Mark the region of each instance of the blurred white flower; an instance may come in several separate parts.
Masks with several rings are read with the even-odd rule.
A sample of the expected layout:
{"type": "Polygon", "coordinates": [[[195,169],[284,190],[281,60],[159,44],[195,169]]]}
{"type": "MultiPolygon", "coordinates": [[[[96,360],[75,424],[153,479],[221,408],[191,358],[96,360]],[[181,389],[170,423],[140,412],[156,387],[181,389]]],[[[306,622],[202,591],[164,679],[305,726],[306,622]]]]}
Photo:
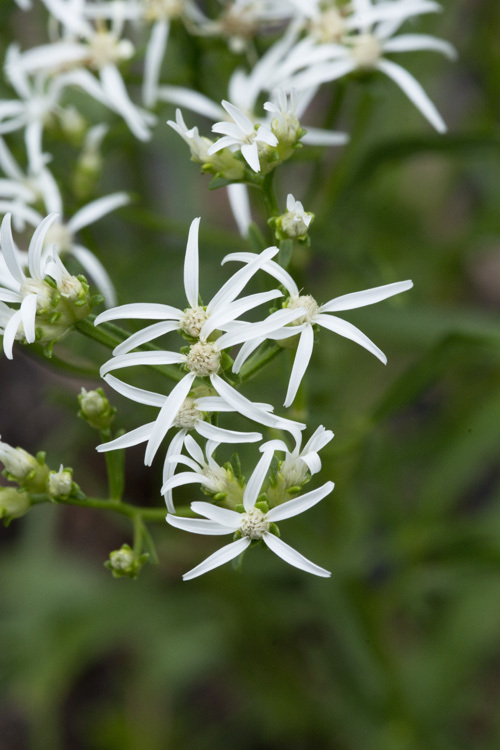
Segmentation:
{"type": "Polygon", "coordinates": [[[203,562],[184,575],[183,580],[189,580],[205,573],[237,557],[249,547],[253,540],[262,540],[267,547],[286,562],[302,570],[321,577],[330,577],[330,572],[312,562],[281,540],[273,531],[272,527],[276,522],[290,518],[303,512],[316,504],[332,491],[334,486],[333,482],[328,482],[321,487],[266,511],[256,505],[273,456],[273,450],[264,448],[264,452],[246,485],[243,496],[244,513],[240,513],[205,502],[192,502],[191,509],[205,518],[191,519],[168,514],[166,520],[171,525],[189,532],[198,534],[215,535],[236,534],[238,538],[211,555],[203,562]]]}

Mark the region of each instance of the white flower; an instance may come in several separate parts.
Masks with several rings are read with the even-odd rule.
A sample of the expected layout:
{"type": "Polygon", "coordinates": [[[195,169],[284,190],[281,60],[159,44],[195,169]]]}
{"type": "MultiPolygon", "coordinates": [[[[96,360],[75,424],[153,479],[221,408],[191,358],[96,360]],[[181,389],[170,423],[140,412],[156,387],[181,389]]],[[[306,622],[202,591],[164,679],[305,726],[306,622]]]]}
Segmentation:
{"type": "Polygon", "coordinates": [[[9,276],[3,280],[0,289],[0,301],[8,303],[20,304],[20,308],[15,310],[9,316],[4,306],[1,317],[3,332],[3,350],[8,359],[13,359],[12,349],[15,338],[25,339],[27,343],[33,343],[36,337],[35,322],[38,311],[47,310],[50,306],[53,290],[43,279],[48,275],[54,279],[61,294],[71,300],[76,299],[81,290],[81,284],[77,279],[69,274],[54,251],[50,254],[43,253],[44,241],[49,228],[57,218],[56,213],[46,217],[35,230],[28,249],[28,260],[29,276],[26,275],[19,262],[18,253],[12,236],[11,225],[11,217],[8,213],[3,219],[0,231],[0,245],[9,276]]]}
{"type": "Polygon", "coordinates": [[[202,163],[209,161],[208,149],[213,143],[210,139],[200,136],[197,126],[188,130],[181,111],[178,107],[176,110],[176,121],[167,120],[167,124],[177,132],[189,146],[193,160],[202,163]]]}
{"type": "Polygon", "coordinates": [[[271,524],[290,518],[310,508],[331,492],[334,486],[333,482],[328,482],[319,488],[275,507],[265,512],[256,505],[273,456],[273,450],[265,450],[245,488],[243,496],[244,513],[240,513],[204,502],[195,502],[191,504],[192,510],[206,518],[202,519],[191,519],[168,514],[165,520],[173,526],[194,533],[212,535],[236,534],[240,537],[211,555],[203,562],[184,575],[183,580],[189,580],[209,571],[235,558],[248,548],[253,540],[261,539],[268,548],[291,565],[318,576],[329,577],[330,572],[313,563],[281,540],[271,530],[271,524]]]}
{"type": "Polygon", "coordinates": [[[288,488],[299,486],[308,478],[321,470],[321,461],[317,452],[330,442],[334,436],[332,430],[327,430],[321,425],[317,429],[301,451],[302,433],[298,431],[291,433],[295,439],[295,448],[290,452],[286,443],[280,440],[270,441],[261,447],[261,451],[267,450],[267,446],[276,451],[281,451],[285,453],[285,457],[279,468],[279,473],[288,488]]]}
{"type": "Polygon", "coordinates": [[[217,122],[212,127],[213,132],[224,135],[208,148],[208,154],[211,155],[224,148],[228,148],[233,151],[239,150],[247,163],[254,172],[259,172],[261,168],[259,160],[259,142],[275,148],[278,144],[278,140],[268,127],[264,125],[255,125],[249,117],[237,107],[223,99],[222,106],[234,122],[217,122]]]}
{"type": "Polygon", "coordinates": [[[295,200],[291,192],[287,197],[287,212],[281,218],[281,228],[285,234],[292,238],[302,237],[307,234],[309,226],[313,218],[313,214],[309,212],[305,212],[301,202],[295,200]]]}
{"type": "MultiPolygon", "coordinates": [[[[411,17],[440,9],[439,4],[425,0],[396,0],[392,3],[374,3],[370,0],[355,0],[351,14],[344,19],[341,13],[338,17],[334,41],[325,40],[321,33],[334,23],[329,15],[327,23],[314,23],[313,33],[300,41],[291,51],[281,67],[280,74],[285,80],[284,85],[293,86],[299,91],[315,88],[322,83],[335,80],[356,70],[378,70],[393,80],[434,127],[440,132],[445,132],[446,126],[441,116],[417,80],[401,66],[385,58],[386,54],[419,50],[434,50],[454,60],[457,54],[449,42],[424,34],[403,34],[394,36],[404,21],[411,17]]],[[[322,5],[315,3],[312,14],[322,13],[322,5]]],[[[299,0],[292,0],[299,5],[306,6],[299,0]]]]}
{"type": "MultiPolygon", "coordinates": [[[[236,409],[219,396],[187,396],[178,410],[170,427],[178,430],[170,442],[164,462],[163,479],[164,486],[173,475],[177,464],[173,459],[181,453],[184,445],[190,439],[189,432],[194,431],[202,437],[210,441],[234,444],[260,441],[263,436],[257,432],[243,432],[226,429],[207,421],[208,414],[212,412],[219,413],[232,412],[236,409]]],[[[168,397],[164,395],[132,386],[119,380],[111,375],[107,375],[103,378],[114,390],[133,401],[162,408],[168,397]]],[[[150,440],[155,424],[154,420],[96,448],[100,452],[126,448],[150,440]]],[[[175,513],[171,488],[162,489],[168,510],[175,513]]],[[[271,406],[263,404],[255,404],[256,409],[272,410],[271,406]]]]}
{"type": "Polygon", "coordinates": [[[193,470],[189,472],[182,472],[165,480],[161,490],[162,494],[168,494],[173,488],[189,484],[202,484],[212,495],[232,493],[236,490],[238,497],[240,493],[240,488],[232,473],[217,463],[213,457],[213,453],[220,443],[209,439],[205,449],[206,459],[200,447],[192,437],[188,435],[183,442],[190,455],[189,457],[172,453],[165,461],[174,465],[181,463],[193,470]]]}
{"type": "MultiPolygon", "coordinates": [[[[56,182],[48,170],[44,170],[38,181],[39,198],[43,200],[47,213],[58,214],[58,219],[54,220],[46,235],[45,244],[55,245],[59,256],[69,255],[75,258],[94,282],[99,290],[105,296],[106,304],[111,305],[116,302],[116,295],[113,284],[105,268],[98,258],[86,247],[78,242],[75,237],[76,233],[118,208],[127,204],[131,198],[125,193],[120,192],[108,195],[92,201],[78,210],[67,222],[62,219],[63,211],[62,197],[56,182]]],[[[14,220],[25,221],[34,226],[38,225],[42,219],[42,214],[30,208],[19,202],[3,205],[0,201],[0,214],[6,209],[12,214],[14,220]]]]}
{"type": "MultiPolygon", "coordinates": [[[[284,405],[291,406],[311,358],[314,341],[313,326],[317,325],[332,331],[361,345],[386,364],[387,358],[373,342],[355,326],[336,316],[324,314],[353,309],[373,304],[410,289],[414,285],[410,279],[340,296],[320,306],[311,295],[302,295],[293,279],[283,268],[270,259],[262,268],[286,287],[290,296],[284,304],[288,310],[302,311],[303,315],[290,324],[265,336],[272,339],[282,340],[299,334],[299,340],[284,405]]],[[[244,362],[265,338],[256,336],[244,344],[234,363],[233,371],[238,372],[244,362]]],[[[247,263],[255,257],[253,253],[238,252],[229,255],[222,261],[235,260],[247,263]]]]}

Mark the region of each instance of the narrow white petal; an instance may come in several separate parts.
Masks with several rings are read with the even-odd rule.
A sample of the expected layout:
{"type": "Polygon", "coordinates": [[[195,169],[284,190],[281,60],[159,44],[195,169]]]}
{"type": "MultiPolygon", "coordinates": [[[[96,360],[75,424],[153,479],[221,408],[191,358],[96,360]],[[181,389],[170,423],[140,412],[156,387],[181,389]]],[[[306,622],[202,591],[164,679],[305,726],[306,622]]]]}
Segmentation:
{"type": "Polygon", "coordinates": [[[240,555],[250,545],[251,541],[248,537],[244,537],[233,542],[225,546],[211,555],[204,561],[190,571],[183,575],[183,580],[189,580],[199,576],[211,570],[224,564],[240,555]]]}
{"type": "Polygon", "coordinates": [[[299,458],[304,462],[312,475],[316,474],[320,471],[322,467],[321,460],[316,452],[311,452],[307,453],[301,454],[299,458]]]}
{"type": "Polygon", "coordinates": [[[356,327],[348,322],[334,316],[320,314],[315,321],[320,325],[334,332],[359,344],[376,356],[381,361],[385,364],[387,363],[387,358],[383,352],[364,334],[356,327]]]}
{"type": "Polygon", "coordinates": [[[113,440],[101,444],[96,447],[97,452],[109,452],[107,451],[122,449],[137,445],[148,440],[154,427],[155,422],[150,422],[126,433],[113,440]]]}
{"type": "Polygon", "coordinates": [[[251,119],[236,106],[227,101],[223,100],[222,105],[226,111],[234,121],[242,132],[247,135],[254,132],[254,125],[251,119]]]}
{"type": "Polygon", "coordinates": [[[221,288],[212,299],[207,306],[207,312],[210,314],[215,310],[233,301],[256,272],[261,268],[279,252],[277,247],[271,246],[259,254],[252,256],[252,260],[243,268],[239,269],[221,288]]]}
{"type": "MultiPolygon", "coordinates": [[[[252,323],[240,331],[231,332],[227,333],[220,337],[217,342],[220,347],[225,348],[242,342],[251,340],[257,337],[263,337],[272,336],[273,333],[282,327],[287,325],[305,314],[305,310],[300,307],[295,309],[285,309],[279,310],[271,314],[263,321],[252,323]]],[[[293,336],[296,332],[292,329],[289,336],[293,336]]]]}
{"type": "Polygon", "coordinates": [[[439,52],[452,60],[457,60],[457,53],[454,47],[447,41],[425,34],[402,34],[385,42],[383,46],[383,50],[390,53],[397,52],[427,50],[439,52]]]}
{"type": "Polygon", "coordinates": [[[277,555],[286,562],[306,572],[322,577],[330,577],[331,573],[325,569],[315,564],[306,558],[293,548],[271,533],[265,531],[263,538],[266,545],[277,555]]]}
{"type": "Polygon", "coordinates": [[[164,494],[180,486],[189,484],[193,484],[209,486],[210,484],[210,480],[202,474],[197,472],[182,472],[171,477],[168,481],[164,483],[161,489],[161,493],[164,494]]]}
{"type": "MultiPolygon", "coordinates": [[[[271,275],[281,284],[286,288],[291,295],[298,295],[299,291],[295,282],[288,272],[280,266],[274,261],[270,260],[261,266],[262,270],[263,270],[271,275]]],[[[258,257],[258,254],[247,252],[236,252],[226,255],[222,261],[222,265],[229,261],[236,261],[248,263],[258,257]]]]}
{"type": "Polygon", "coordinates": [[[205,458],[202,450],[199,445],[196,441],[192,436],[188,434],[185,439],[185,444],[186,448],[194,460],[202,467],[205,463],[205,458]]]}
{"type": "Polygon", "coordinates": [[[240,526],[243,515],[235,511],[217,506],[212,503],[201,501],[196,501],[191,504],[191,509],[195,512],[211,520],[216,522],[225,527],[230,531],[236,531],[240,526]]]}
{"type": "Polygon", "coordinates": [[[211,396],[207,397],[201,397],[196,399],[195,408],[203,412],[234,412],[234,408],[225,402],[225,400],[217,396],[211,396]]]}
{"type": "Polygon", "coordinates": [[[306,325],[300,336],[299,342],[295,356],[285,401],[284,405],[288,407],[292,404],[297,392],[310,360],[312,353],[314,341],[314,333],[311,325],[306,325]]]}
{"type": "MultiPolygon", "coordinates": [[[[0,300],[4,302],[8,302],[21,303],[22,299],[21,295],[17,292],[6,289],[0,289],[0,300]]],[[[2,283],[6,283],[3,281],[2,279],[2,283]]]]}
{"type": "Polygon", "coordinates": [[[390,77],[401,89],[419,110],[422,114],[438,132],[444,133],[447,129],[446,124],[433,103],[425,92],[421,85],[414,77],[398,64],[388,60],[380,59],[377,63],[376,67],[390,77]]]}
{"type": "Polygon", "coordinates": [[[178,412],[189,392],[195,377],[194,373],[188,373],[184,377],[172,390],[161,409],[156,420],[154,429],[147,446],[145,457],[145,464],[150,465],[165,435],[172,425],[178,412]]]}
{"type": "Polygon", "coordinates": [[[232,369],[233,373],[239,373],[243,365],[246,361],[257,348],[265,341],[265,337],[257,337],[253,339],[244,343],[240,349],[234,361],[232,369]]]}
{"type": "Polygon", "coordinates": [[[121,355],[117,357],[113,357],[101,367],[100,372],[101,378],[109,372],[124,367],[128,367],[140,365],[162,365],[179,364],[185,361],[185,356],[181,354],[163,351],[147,351],[121,355]]]}
{"type": "Polygon", "coordinates": [[[246,185],[234,183],[227,186],[227,192],[230,206],[241,236],[247,238],[249,227],[252,221],[248,191],[246,185]]]}
{"type": "Polygon", "coordinates": [[[15,280],[21,284],[22,284],[25,279],[25,275],[19,263],[16,247],[12,236],[11,223],[11,214],[6,214],[2,222],[0,232],[0,244],[5,263],[10,273],[15,280]]]}
{"type": "Polygon", "coordinates": [[[130,352],[131,350],[144,344],[167,333],[177,330],[180,327],[178,321],[164,321],[150,325],[130,336],[113,350],[113,355],[117,356],[123,354],[130,352]]]}
{"type": "Polygon", "coordinates": [[[67,228],[73,233],[77,232],[81,229],[93,223],[104,216],[120,207],[130,203],[130,196],[123,192],[119,192],[105,196],[90,202],[75,213],[73,217],[67,222],[67,228]]]}
{"type": "Polygon", "coordinates": [[[369,289],[340,296],[331,300],[320,307],[320,312],[335,312],[353,309],[373,304],[405,291],[413,287],[413,283],[410,279],[402,282],[397,282],[369,289]]]}
{"type": "Polygon", "coordinates": [[[42,254],[46,235],[52,223],[58,218],[58,214],[52,213],[45,218],[35,230],[29,245],[28,254],[28,261],[29,271],[32,278],[40,281],[44,279],[45,274],[41,267],[42,254]]]}
{"type": "Polygon", "coordinates": [[[206,535],[224,535],[231,532],[227,529],[212,521],[201,519],[192,519],[169,514],[166,519],[169,524],[175,527],[192,533],[206,535]]]}
{"type": "Polygon", "coordinates": [[[232,444],[256,442],[262,439],[262,434],[255,432],[244,432],[225,429],[200,420],[195,427],[197,433],[209,440],[214,440],[220,443],[228,443],[232,444]]]}
{"type": "Polygon", "coordinates": [[[327,482],[321,487],[305,494],[301,496],[285,502],[271,509],[266,515],[266,519],[272,522],[276,522],[293,517],[309,509],[319,502],[333,490],[334,486],[334,482],[327,482]]]}
{"type": "Polygon", "coordinates": [[[273,450],[266,450],[261,457],[248,481],[244,491],[243,500],[245,511],[249,511],[254,507],[259,495],[261,494],[262,485],[266,478],[269,467],[273,457],[273,450]]]}
{"type": "Polygon", "coordinates": [[[107,384],[123,396],[135,402],[153,406],[161,408],[167,397],[162,394],[150,391],[130,385],[120,380],[112,375],[108,374],[104,378],[107,384]]]}
{"type": "Polygon", "coordinates": [[[130,129],[139,140],[146,141],[151,138],[151,133],[147,125],[144,117],[130,99],[122,78],[116,67],[111,64],[107,64],[100,71],[100,76],[105,95],[109,96],[109,101],[112,107],[123,117],[130,129]]]}
{"type": "Polygon", "coordinates": [[[354,61],[347,59],[342,59],[329,63],[324,63],[311,68],[291,78],[290,84],[298,91],[322,84],[326,82],[330,82],[350,73],[356,68],[354,61]]]}
{"type": "Polygon", "coordinates": [[[197,307],[199,303],[199,266],[198,239],[200,219],[199,217],[193,220],[190,226],[186,250],[184,266],[184,285],[187,301],[192,308],[197,307]]]}
{"type": "Polygon", "coordinates": [[[83,246],[74,244],[68,254],[72,255],[81,265],[85,273],[89,275],[91,279],[99,291],[105,298],[105,302],[107,306],[112,306],[117,304],[116,293],[111,279],[102,263],[90,250],[83,246]]]}
{"type": "Polygon", "coordinates": [[[306,126],[306,134],[301,137],[301,142],[307,145],[334,146],[344,145],[349,141],[350,137],[348,134],[340,132],[330,131],[312,127],[306,126]]]}
{"type": "MultiPolygon", "coordinates": [[[[182,451],[186,434],[186,430],[183,429],[174,435],[168,447],[163,467],[162,481],[164,486],[173,475],[174,475],[177,465],[176,461],[170,461],[170,458],[182,451]]],[[[175,509],[173,501],[172,490],[168,490],[161,494],[163,494],[167,509],[171,513],[175,513],[175,509]]]]}
{"type": "Polygon", "coordinates": [[[253,142],[252,144],[243,144],[241,147],[241,153],[243,157],[254,172],[259,173],[261,169],[259,160],[257,143],[253,142]]]}
{"type": "Polygon", "coordinates": [[[22,323],[21,318],[21,311],[19,310],[12,314],[5,327],[3,335],[3,347],[5,355],[8,359],[13,359],[13,353],[12,351],[14,342],[19,328],[22,323]]]}
{"type": "MultiPolygon", "coordinates": [[[[229,322],[234,321],[239,317],[248,311],[260,305],[282,296],[282,292],[275,290],[253,294],[235,301],[214,313],[204,325],[201,331],[201,337],[206,338],[215,330],[220,328],[229,322]]],[[[247,339],[247,333],[251,332],[254,324],[250,323],[246,326],[238,327],[238,330],[228,332],[217,340],[217,345],[219,349],[223,349],[247,339]]]]}
{"type": "Polygon", "coordinates": [[[96,317],[95,325],[105,322],[121,319],[180,320],[183,315],[183,311],[168,305],[157,303],[129,303],[104,311],[96,317]]]}
{"type": "Polygon", "coordinates": [[[149,42],[146,51],[144,62],[144,75],[142,91],[143,101],[146,107],[151,108],[156,105],[158,94],[158,87],[161,67],[167,46],[170,24],[167,20],[162,19],[158,21],[153,25],[149,42]]]}
{"type": "Polygon", "coordinates": [[[158,98],[176,105],[190,109],[192,111],[214,120],[218,120],[225,115],[223,108],[204,95],[186,88],[175,86],[162,86],[158,92],[158,98]]]}
{"type": "Polygon", "coordinates": [[[24,334],[27,342],[32,344],[35,340],[35,322],[37,306],[37,294],[30,294],[23,298],[20,308],[21,318],[24,330],[24,334]]]}

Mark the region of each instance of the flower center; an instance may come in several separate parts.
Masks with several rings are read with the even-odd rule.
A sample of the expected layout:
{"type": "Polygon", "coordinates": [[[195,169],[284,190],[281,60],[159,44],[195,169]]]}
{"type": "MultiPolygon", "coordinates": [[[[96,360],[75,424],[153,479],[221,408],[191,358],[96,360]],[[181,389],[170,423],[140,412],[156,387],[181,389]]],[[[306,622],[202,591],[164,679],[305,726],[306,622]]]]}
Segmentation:
{"type": "Polygon", "coordinates": [[[213,373],[217,373],[219,369],[221,356],[220,352],[216,349],[214,344],[210,342],[198,342],[191,346],[187,358],[187,365],[190,370],[200,377],[205,377],[213,373]]]}
{"type": "Polygon", "coordinates": [[[206,310],[201,306],[197,306],[193,308],[188,308],[184,311],[184,315],[181,319],[180,322],[182,330],[190,336],[195,338],[199,337],[202,328],[205,322],[208,320],[209,316],[206,310]]]}
{"type": "Polygon", "coordinates": [[[379,40],[373,34],[361,34],[353,39],[353,46],[351,52],[358,66],[362,68],[372,68],[376,64],[380,57],[382,50],[379,40]]]}
{"type": "Polygon", "coordinates": [[[305,323],[309,323],[313,324],[315,322],[315,318],[319,312],[319,306],[312,296],[308,295],[292,295],[288,302],[287,308],[290,309],[304,308],[307,313],[290,324],[296,326],[305,323]]]}
{"type": "Polygon", "coordinates": [[[270,524],[266,519],[265,513],[257,508],[252,508],[252,509],[243,514],[239,530],[242,536],[251,538],[252,539],[260,539],[265,532],[269,531],[270,524]]]}
{"type": "Polygon", "coordinates": [[[198,421],[203,420],[203,416],[201,412],[195,408],[195,399],[187,397],[181,406],[174,421],[174,426],[181,429],[192,430],[198,421]]]}
{"type": "Polygon", "coordinates": [[[144,11],[144,19],[151,22],[158,20],[170,19],[175,17],[179,17],[182,13],[184,8],[184,0],[143,0],[144,11]]]}
{"type": "Polygon", "coordinates": [[[53,289],[44,281],[38,281],[34,279],[28,278],[22,282],[20,291],[23,297],[34,294],[37,294],[37,311],[44,311],[51,307],[53,295],[53,289]]]}
{"type": "Polygon", "coordinates": [[[74,302],[85,297],[85,291],[79,279],[71,275],[64,275],[61,281],[58,285],[58,289],[62,296],[69,301],[74,302]]]}
{"type": "Polygon", "coordinates": [[[324,12],[318,17],[312,20],[310,26],[311,35],[320,43],[326,43],[339,42],[345,31],[345,24],[341,13],[338,9],[332,8],[324,12]]]}
{"type": "Polygon", "coordinates": [[[89,43],[89,66],[97,70],[111,63],[117,63],[123,60],[132,58],[134,52],[134,45],[127,39],[120,40],[112,33],[105,31],[98,31],[92,38],[89,43]]]}

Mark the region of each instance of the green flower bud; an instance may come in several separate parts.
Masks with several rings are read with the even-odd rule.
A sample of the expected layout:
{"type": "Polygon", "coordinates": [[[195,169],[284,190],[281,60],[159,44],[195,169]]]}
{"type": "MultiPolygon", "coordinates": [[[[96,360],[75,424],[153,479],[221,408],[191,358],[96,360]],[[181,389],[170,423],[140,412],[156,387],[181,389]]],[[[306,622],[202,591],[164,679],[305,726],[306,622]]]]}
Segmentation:
{"type": "Polygon", "coordinates": [[[104,392],[101,388],[95,390],[87,391],[83,387],[78,398],[80,409],[78,415],[86,421],[93,427],[101,431],[108,429],[116,414],[116,408],[111,406],[104,392]]]}
{"type": "Polygon", "coordinates": [[[112,573],[113,577],[117,578],[124,577],[136,579],[142,567],[149,557],[149,554],[145,553],[137,555],[128,544],[123,544],[121,548],[110,553],[109,559],[104,564],[112,573]]]}
{"type": "Polygon", "coordinates": [[[45,453],[38,453],[36,458],[21,448],[15,448],[4,442],[0,442],[0,462],[4,464],[3,475],[11,481],[17,482],[20,486],[32,493],[44,493],[45,491],[49,470],[45,463],[45,453]]]}
{"type": "Polygon", "coordinates": [[[0,487],[0,518],[6,527],[13,519],[23,516],[30,510],[31,504],[30,494],[25,491],[21,491],[13,487],[0,487]]]}
{"type": "Polygon", "coordinates": [[[65,469],[61,463],[61,465],[58,472],[50,471],[47,483],[47,493],[57,500],[66,498],[78,491],[78,486],[72,481],[72,469],[65,469]]]}

